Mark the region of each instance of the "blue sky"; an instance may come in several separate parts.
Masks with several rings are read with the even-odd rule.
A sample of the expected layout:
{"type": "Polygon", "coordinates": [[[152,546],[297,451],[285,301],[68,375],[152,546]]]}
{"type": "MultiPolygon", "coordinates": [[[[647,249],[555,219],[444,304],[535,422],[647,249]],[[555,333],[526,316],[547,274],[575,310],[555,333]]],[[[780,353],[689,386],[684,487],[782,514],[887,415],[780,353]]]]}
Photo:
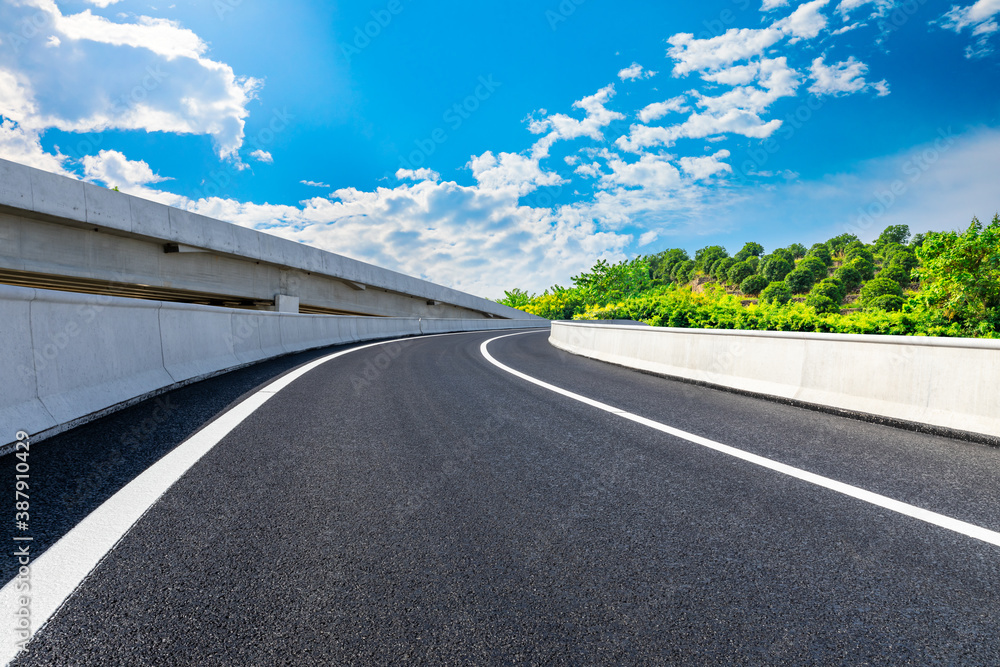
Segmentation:
{"type": "Polygon", "coordinates": [[[686,3],[574,0],[479,2],[396,0],[337,2],[222,0],[165,4],[127,0],[0,0],[0,156],[311,244],[488,297],[517,286],[540,292],[603,259],[619,260],[672,247],[697,248],[719,242],[734,252],[751,239],[770,249],[798,241],[808,244],[848,231],[870,241],[889,224],[909,224],[914,231],[965,227],[973,215],[990,218],[1000,207],[1000,0],[951,2],[875,0],[726,0],[686,3]]]}

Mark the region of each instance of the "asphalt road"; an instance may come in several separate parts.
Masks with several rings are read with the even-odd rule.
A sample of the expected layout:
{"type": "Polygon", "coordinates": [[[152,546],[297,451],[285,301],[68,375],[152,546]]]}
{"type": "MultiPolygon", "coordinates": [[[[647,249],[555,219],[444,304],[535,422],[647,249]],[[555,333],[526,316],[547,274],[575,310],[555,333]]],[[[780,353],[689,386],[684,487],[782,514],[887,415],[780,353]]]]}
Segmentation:
{"type": "MultiPolygon", "coordinates": [[[[485,360],[478,349],[496,333],[431,337],[357,351],[324,364],[289,385],[240,424],[163,496],[99,565],[15,662],[20,665],[546,664],[856,665],[1000,664],[1000,548],[756,466],[603,412],[508,375],[485,360]]],[[[1000,530],[1000,449],[882,426],[646,375],[561,353],[548,345],[544,331],[499,339],[488,348],[498,361],[546,382],[695,434],[993,530],[1000,530]]],[[[318,354],[312,353],[217,378],[162,397],[172,408],[158,421],[152,401],[38,445],[32,450],[33,471],[53,471],[32,498],[52,495],[38,526],[41,550],[138,472],[264,380],[318,354]],[[91,445],[110,432],[116,444],[135,427],[137,415],[148,415],[138,444],[73,478],[91,445]]]]}

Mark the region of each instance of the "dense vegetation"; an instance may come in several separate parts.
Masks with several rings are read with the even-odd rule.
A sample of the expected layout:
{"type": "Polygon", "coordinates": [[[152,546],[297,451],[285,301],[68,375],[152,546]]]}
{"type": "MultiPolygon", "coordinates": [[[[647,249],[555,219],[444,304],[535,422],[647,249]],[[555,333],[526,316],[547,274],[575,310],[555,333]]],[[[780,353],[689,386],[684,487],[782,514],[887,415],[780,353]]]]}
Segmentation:
{"type": "Polygon", "coordinates": [[[766,253],[762,245],[751,242],[731,256],[725,248],[716,245],[699,249],[692,258],[684,249],[673,249],[615,264],[599,261],[590,271],[572,277],[573,287],[555,286],[536,296],[514,288],[499,302],[551,319],[628,319],[646,322],[655,326],[1000,338],[1000,215],[985,226],[975,217],[967,231],[918,234],[911,239],[907,225],[890,226],[870,245],[847,233],[808,248],[798,243],[766,253]]]}

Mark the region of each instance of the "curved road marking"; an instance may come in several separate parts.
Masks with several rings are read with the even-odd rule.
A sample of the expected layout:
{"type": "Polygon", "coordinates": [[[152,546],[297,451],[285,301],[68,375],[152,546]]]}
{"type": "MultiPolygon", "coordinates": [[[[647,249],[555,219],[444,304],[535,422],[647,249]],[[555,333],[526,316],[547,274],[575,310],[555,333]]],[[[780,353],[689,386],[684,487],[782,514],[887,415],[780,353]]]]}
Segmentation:
{"type": "MultiPolygon", "coordinates": [[[[15,577],[0,590],[0,664],[7,665],[21,650],[27,641],[16,632],[13,610],[26,607],[19,603],[22,596],[30,599],[29,631],[32,636],[38,632],[135,524],[172,485],[237,426],[282,389],[315,368],[341,356],[365,349],[402,341],[413,341],[418,337],[407,337],[366,344],[319,358],[300,367],[273,381],[220,416],[179,445],[103,503],[30,564],[30,577],[27,582],[15,577]],[[29,583],[29,591],[20,587],[29,583]]],[[[424,338],[483,332],[459,332],[418,336],[424,338]]],[[[31,543],[17,542],[15,548],[31,543]]]]}
{"type": "Polygon", "coordinates": [[[531,332],[522,332],[495,337],[482,343],[480,350],[487,361],[508,373],[545,389],[595,408],[638,423],[667,434],[842,494],[973,538],[1000,547],[1000,533],[937,513],[791,466],[720,443],[640,416],[552,385],[505,366],[490,355],[487,348],[490,343],[499,339],[531,332]]]}

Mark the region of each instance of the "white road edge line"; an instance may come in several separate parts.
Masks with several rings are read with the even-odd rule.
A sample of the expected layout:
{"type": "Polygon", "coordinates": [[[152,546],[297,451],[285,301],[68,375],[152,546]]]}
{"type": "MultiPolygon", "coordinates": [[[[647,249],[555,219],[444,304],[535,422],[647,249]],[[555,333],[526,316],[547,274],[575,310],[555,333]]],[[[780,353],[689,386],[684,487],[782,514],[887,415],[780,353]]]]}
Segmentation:
{"type": "MultiPolygon", "coordinates": [[[[18,655],[27,641],[17,634],[15,610],[25,607],[19,603],[21,598],[30,597],[30,615],[31,637],[37,634],[72,594],[129,531],[169,488],[237,426],[282,389],[317,367],[341,356],[369,348],[399,342],[407,342],[432,337],[484,333],[480,331],[433,334],[378,341],[324,356],[294,370],[265,386],[211,422],[163,457],[104,502],[30,564],[30,590],[19,589],[24,582],[16,576],[0,590],[0,610],[4,611],[0,626],[0,664],[7,665],[18,655]]],[[[16,542],[15,548],[31,542],[16,542]]]]}
{"type": "Polygon", "coordinates": [[[535,385],[598,409],[638,423],[667,434],[804,481],[903,515],[917,519],[996,546],[1000,546],[1000,533],[909,504],[757,455],[657,422],[544,382],[506,366],[491,356],[487,349],[489,344],[499,339],[531,332],[520,332],[496,337],[482,343],[480,350],[487,361],[506,372],[535,385]]]}

